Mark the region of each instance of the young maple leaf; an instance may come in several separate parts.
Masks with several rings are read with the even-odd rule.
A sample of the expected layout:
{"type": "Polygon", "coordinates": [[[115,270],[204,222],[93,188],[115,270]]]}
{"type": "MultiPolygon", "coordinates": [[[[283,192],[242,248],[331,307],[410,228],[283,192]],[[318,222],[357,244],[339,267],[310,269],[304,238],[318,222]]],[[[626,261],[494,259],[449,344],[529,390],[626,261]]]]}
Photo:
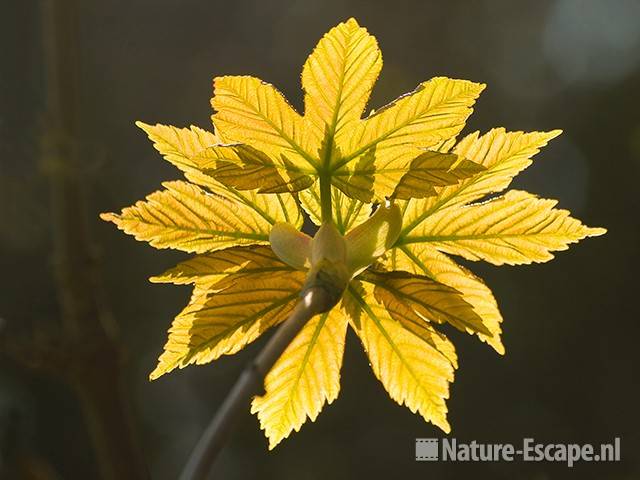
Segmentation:
{"type": "Polygon", "coordinates": [[[183,171],[187,181],[166,182],[163,189],[119,213],[101,215],[127,233],[158,248],[171,248],[200,254],[150,280],[195,286],[190,302],[174,320],[165,349],[151,378],[194,363],[202,364],[236,352],[288,317],[309,282],[328,281],[337,293],[337,306],[307,322],[265,378],[265,395],[254,398],[252,405],[272,448],[337,397],[346,330],[349,324],[362,341],[374,372],[394,400],[448,432],[446,400],[457,362],[454,346],[436,327],[444,323],[477,336],[502,354],[500,313],[490,289],[478,278],[446,254],[503,265],[544,262],[582,238],[604,234],[604,229],[586,227],[549,201],[516,189],[479,204],[484,197],[507,189],[513,177],[531,164],[531,157],[561,131],[522,133],[497,129],[456,140],[484,84],[439,77],[422,83],[413,91],[362,119],[362,114],[383,62],[375,38],[351,19],[335,27],[323,37],[305,63],[302,74],[305,114],[300,116],[273,86],[249,76],[215,78],[213,99],[215,134],[196,127],[186,128],[138,123],[167,160],[183,171]],[[305,214],[321,228],[313,239],[300,231],[305,214]]]}

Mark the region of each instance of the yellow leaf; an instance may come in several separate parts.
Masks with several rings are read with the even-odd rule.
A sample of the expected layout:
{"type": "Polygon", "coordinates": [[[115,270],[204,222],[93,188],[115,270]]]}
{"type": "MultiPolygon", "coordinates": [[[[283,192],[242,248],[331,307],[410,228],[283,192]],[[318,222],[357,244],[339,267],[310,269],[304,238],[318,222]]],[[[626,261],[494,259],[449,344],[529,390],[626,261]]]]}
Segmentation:
{"type": "Polygon", "coordinates": [[[257,413],[261,426],[269,440],[269,448],[272,449],[294,430],[299,431],[303,423],[309,418],[314,422],[325,403],[331,403],[337,398],[339,391],[340,370],[343,356],[347,319],[339,308],[334,308],[331,312],[316,316],[306,324],[284,352],[265,378],[265,395],[253,398],[251,412],[257,413]]]}
{"type": "Polygon", "coordinates": [[[374,285],[374,298],[386,308],[391,317],[399,322],[406,328],[438,350],[457,368],[457,357],[454,346],[445,335],[436,330],[430,323],[457,322],[472,321],[475,325],[481,321],[473,311],[471,306],[462,300],[460,293],[454,289],[434,281],[425,277],[397,271],[391,272],[369,271],[358,278],[363,281],[374,285]]]}
{"type": "Polygon", "coordinates": [[[383,198],[392,194],[395,186],[406,171],[411,160],[417,156],[419,149],[430,148],[457,135],[462,129],[467,118],[472,111],[471,107],[480,93],[484,89],[484,85],[462,80],[455,80],[443,77],[436,77],[419,85],[417,89],[382,108],[356,126],[350,134],[350,143],[348,148],[342,148],[344,155],[333,165],[339,175],[348,175],[358,163],[357,159],[367,155],[373,156],[376,173],[374,189],[377,198],[383,198]]]}
{"type": "Polygon", "coordinates": [[[239,202],[252,209],[270,223],[286,222],[299,227],[303,224],[303,218],[295,200],[291,195],[258,195],[256,191],[240,191],[222,184],[205,172],[215,166],[215,159],[208,152],[212,146],[218,144],[219,140],[214,134],[193,126],[189,129],[158,124],[154,126],[138,122],[136,124],[145,131],[154,143],[154,147],[170,162],[184,172],[188,180],[230,200],[239,202]]]}
{"type": "Polygon", "coordinates": [[[391,313],[393,317],[401,321],[412,319],[414,323],[434,322],[439,324],[448,323],[463,331],[472,331],[491,336],[491,332],[483,323],[483,319],[475,312],[472,305],[467,302],[462,292],[428,277],[424,275],[402,271],[377,272],[369,271],[360,279],[375,285],[374,293],[379,302],[384,304],[390,312],[399,310],[406,317],[402,320],[391,313]],[[411,315],[405,311],[410,310],[411,315]]]}
{"type": "Polygon", "coordinates": [[[260,336],[264,331],[286,319],[295,305],[306,275],[302,272],[290,271],[274,272],[265,276],[263,272],[246,273],[241,270],[236,274],[215,283],[207,293],[192,298],[192,302],[176,317],[169,331],[169,338],[155,370],[151,373],[150,378],[155,379],[177,367],[182,368],[193,363],[202,364],[210,362],[221,356],[235,353],[260,336]]]}
{"type": "Polygon", "coordinates": [[[576,242],[586,237],[602,235],[607,230],[586,227],[578,220],[569,216],[569,211],[552,208],[558,203],[554,200],[540,199],[526,192],[512,190],[504,196],[484,203],[463,207],[441,210],[430,216],[409,233],[401,238],[397,245],[416,243],[429,243],[439,250],[462,256],[470,260],[484,260],[497,265],[508,264],[513,265],[547,261],[553,258],[552,251],[567,250],[568,244],[576,242]]]}
{"type": "Polygon", "coordinates": [[[350,323],[361,340],[369,358],[373,371],[393,400],[408,407],[413,413],[418,412],[425,419],[448,433],[451,429],[446,417],[447,411],[445,400],[449,395],[449,383],[453,381],[454,367],[446,357],[427,342],[406,328],[399,322],[391,317],[388,311],[372,297],[371,286],[367,285],[365,289],[368,298],[363,298],[356,287],[350,286],[346,294],[351,305],[357,305],[359,312],[350,312],[350,323]]]}
{"type": "MultiPolygon", "coordinates": [[[[316,135],[322,138],[334,138],[339,143],[342,137],[348,136],[350,132],[345,127],[360,120],[373,86],[382,67],[382,57],[375,38],[367,33],[366,29],[359,26],[356,20],[352,18],[338,25],[325,34],[305,63],[302,73],[302,85],[305,92],[305,118],[313,128],[317,129],[316,135]]],[[[330,154],[334,145],[327,145],[330,154]]]]}
{"type": "Polygon", "coordinates": [[[471,323],[451,322],[451,324],[460,330],[469,333],[475,333],[499,353],[504,355],[504,347],[500,339],[502,318],[495,299],[491,291],[481,279],[428,244],[426,243],[404,245],[391,251],[385,264],[388,269],[405,271],[426,276],[451,287],[462,293],[464,300],[474,307],[474,311],[481,317],[482,329],[471,323]],[[481,333],[488,330],[489,334],[481,333]]]}
{"type": "Polygon", "coordinates": [[[227,195],[226,197],[239,204],[241,209],[245,207],[250,209],[263,218],[272,225],[281,222],[285,222],[298,228],[302,227],[304,220],[302,213],[294,196],[287,194],[260,194],[255,191],[234,191],[231,195],[227,195]]]}
{"type": "Polygon", "coordinates": [[[347,162],[375,146],[377,155],[384,156],[387,150],[409,145],[413,148],[429,148],[458,134],[472,111],[471,107],[486,85],[463,80],[457,80],[444,77],[436,77],[419,85],[414,91],[400,97],[390,104],[378,110],[359,125],[351,137],[350,144],[352,148],[348,155],[341,163],[347,162]]]}
{"type": "Polygon", "coordinates": [[[166,190],[158,191],[151,194],[143,201],[137,202],[134,206],[123,209],[120,214],[110,213],[102,214],[101,218],[116,224],[118,228],[142,241],[146,241],[156,248],[172,248],[188,252],[202,253],[242,244],[268,243],[268,239],[271,223],[261,216],[254,209],[219,196],[208,194],[198,187],[185,182],[176,181],[162,183],[166,190]]]}
{"type": "MultiPolygon", "coordinates": [[[[375,164],[375,148],[371,148],[364,154],[352,165],[346,165],[336,169],[332,173],[332,184],[349,197],[364,203],[372,203],[375,199],[375,193],[374,188],[380,189],[380,181],[387,181],[388,177],[379,169],[380,166],[375,164]],[[376,186],[376,180],[379,180],[376,186]]],[[[383,202],[383,196],[378,199],[383,202]]]]}
{"type": "Polygon", "coordinates": [[[485,169],[480,165],[453,154],[442,153],[435,151],[414,150],[412,154],[416,157],[412,161],[402,162],[397,158],[385,168],[376,164],[375,149],[371,149],[351,168],[342,168],[333,173],[333,184],[350,197],[366,203],[373,201],[375,197],[374,186],[378,191],[393,192],[391,196],[400,199],[423,198],[438,194],[434,187],[441,186],[454,185],[465,179],[473,176],[485,169]]]}
{"type": "Polygon", "coordinates": [[[552,139],[561,134],[560,129],[547,132],[507,132],[502,128],[496,128],[481,136],[476,132],[467,136],[456,145],[453,152],[461,157],[468,159],[484,167],[484,170],[458,184],[439,189],[437,196],[421,200],[411,200],[406,207],[404,234],[408,233],[423,220],[437,211],[455,205],[462,205],[479,199],[488,194],[501,191],[508,187],[514,177],[532,163],[531,158],[552,139]]]}
{"type": "Polygon", "coordinates": [[[314,178],[308,175],[316,173],[313,171],[300,169],[288,162],[285,157],[282,161],[275,161],[266,154],[247,145],[237,144],[211,147],[206,150],[201,155],[211,159],[213,163],[212,168],[204,171],[223,184],[239,190],[255,190],[259,193],[275,193],[296,192],[307,188],[314,182],[314,178]]]}
{"type": "Polygon", "coordinates": [[[272,272],[293,271],[293,268],[282,261],[275,255],[269,246],[263,245],[253,245],[249,246],[238,246],[196,256],[179,264],[159,275],[151,277],[150,281],[154,283],[170,283],[178,285],[184,284],[211,285],[222,279],[240,271],[244,274],[250,273],[254,274],[263,273],[267,275],[272,272]]]}
{"type": "Polygon", "coordinates": [[[431,151],[427,151],[413,160],[408,169],[396,186],[393,194],[396,199],[424,198],[438,194],[434,187],[439,187],[457,184],[461,181],[475,175],[485,169],[481,165],[453,154],[448,154],[431,151]]]}
{"type": "Polygon", "coordinates": [[[183,171],[201,168],[197,161],[198,154],[208,147],[220,143],[218,138],[212,133],[195,126],[191,126],[190,129],[164,125],[161,124],[151,125],[138,121],[136,125],[147,133],[150,140],[154,143],[154,147],[165,157],[165,159],[183,171]]]}
{"type": "Polygon", "coordinates": [[[228,76],[214,78],[214,95],[211,106],[217,111],[212,118],[219,134],[225,142],[236,142],[249,145],[275,158],[280,158],[283,154],[291,164],[300,168],[317,167],[316,154],[321,142],[311,137],[303,119],[287,102],[280,92],[270,85],[254,77],[244,76],[228,76]]]}

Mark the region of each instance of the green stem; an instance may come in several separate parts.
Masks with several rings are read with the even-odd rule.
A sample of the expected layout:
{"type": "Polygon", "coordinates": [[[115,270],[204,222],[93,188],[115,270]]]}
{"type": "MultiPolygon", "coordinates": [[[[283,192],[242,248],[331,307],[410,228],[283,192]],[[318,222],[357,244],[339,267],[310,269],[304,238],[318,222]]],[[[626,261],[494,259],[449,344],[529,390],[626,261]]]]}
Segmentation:
{"type": "Polygon", "coordinates": [[[322,223],[333,223],[332,210],[331,182],[330,174],[323,173],[319,175],[320,187],[321,217],[322,223]]]}

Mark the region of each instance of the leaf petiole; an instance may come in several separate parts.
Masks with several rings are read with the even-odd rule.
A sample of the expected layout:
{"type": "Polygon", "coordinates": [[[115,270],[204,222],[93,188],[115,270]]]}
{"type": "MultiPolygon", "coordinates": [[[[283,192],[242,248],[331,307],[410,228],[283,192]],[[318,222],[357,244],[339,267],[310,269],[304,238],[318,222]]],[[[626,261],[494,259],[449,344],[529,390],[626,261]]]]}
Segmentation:
{"type": "Polygon", "coordinates": [[[333,221],[332,205],[331,184],[331,174],[324,172],[319,175],[320,189],[320,193],[321,213],[322,223],[332,223],[333,221]]]}

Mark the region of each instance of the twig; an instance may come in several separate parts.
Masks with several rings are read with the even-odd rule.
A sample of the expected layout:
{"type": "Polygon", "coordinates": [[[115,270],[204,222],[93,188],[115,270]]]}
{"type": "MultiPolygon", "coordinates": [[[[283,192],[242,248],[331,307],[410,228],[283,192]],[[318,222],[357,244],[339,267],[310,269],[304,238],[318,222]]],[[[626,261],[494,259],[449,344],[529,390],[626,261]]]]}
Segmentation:
{"type": "Polygon", "coordinates": [[[289,317],[269,340],[263,349],[252,362],[248,364],[223,403],[205,430],[193,451],[180,476],[180,480],[202,480],[206,479],[216,458],[226,441],[238,416],[248,404],[251,397],[262,392],[264,378],[280,356],[306,323],[315,315],[329,310],[335,302],[329,292],[324,288],[316,286],[307,289],[289,317]]]}

